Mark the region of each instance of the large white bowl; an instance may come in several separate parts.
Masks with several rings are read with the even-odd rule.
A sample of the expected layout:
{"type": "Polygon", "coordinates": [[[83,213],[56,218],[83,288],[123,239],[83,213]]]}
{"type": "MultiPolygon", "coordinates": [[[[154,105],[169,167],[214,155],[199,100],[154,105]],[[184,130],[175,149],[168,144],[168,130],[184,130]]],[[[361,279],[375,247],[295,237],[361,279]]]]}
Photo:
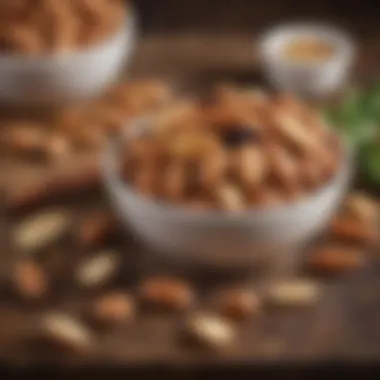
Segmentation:
{"type": "Polygon", "coordinates": [[[155,250],[178,257],[182,256],[211,263],[234,265],[247,265],[272,259],[289,261],[290,255],[295,252],[323,229],[329,221],[346,191],[350,177],[350,159],[346,158],[336,176],[318,192],[294,204],[283,206],[268,210],[250,210],[237,214],[231,214],[215,211],[193,211],[155,202],[140,196],[119,179],[119,161],[120,139],[109,146],[103,158],[103,171],[106,188],[118,214],[144,243],[155,250]]]}
{"type": "Polygon", "coordinates": [[[124,24],[117,34],[100,44],[81,50],[59,54],[30,57],[22,56],[0,55],[0,102],[12,105],[33,106],[55,106],[82,100],[96,96],[117,78],[129,58],[134,47],[136,34],[136,18],[134,13],[129,13],[124,24]]]}
{"type": "Polygon", "coordinates": [[[352,66],[355,54],[355,45],[353,39],[343,31],[330,25],[314,23],[296,23],[281,25],[276,27],[263,34],[259,43],[260,56],[263,64],[263,68],[272,84],[279,89],[296,93],[302,96],[315,97],[321,97],[330,95],[341,88],[344,85],[352,66]],[[284,46],[295,38],[306,37],[318,38],[327,42],[334,46],[334,53],[328,60],[321,62],[298,62],[290,61],[282,56],[281,50],[284,46]]]}

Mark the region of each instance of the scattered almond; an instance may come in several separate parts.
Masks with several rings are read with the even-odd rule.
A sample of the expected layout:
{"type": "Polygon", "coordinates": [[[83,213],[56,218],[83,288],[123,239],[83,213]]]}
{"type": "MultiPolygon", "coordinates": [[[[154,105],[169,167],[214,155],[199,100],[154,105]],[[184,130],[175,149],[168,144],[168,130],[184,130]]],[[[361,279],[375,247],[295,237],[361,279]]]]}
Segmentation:
{"type": "Polygon", "coordinates": [[[377,226],[370,224],[351,218],[336,217],[331,224],[331,233],[334,238],[340,239],[349,241],[360,244],[369,245],[373,245],[377,243],[379,239],[379,235],[377,231],[377,226]]]}
{"type": "Polygon", "coordinates": [[[361,251],[357,249],[348,247],[341,245],[327,245],[325,246],[319,247],[312,251],[308,260],[308,267],[313,271],[328,274],[340,274],[360,268],[364,265],[364,258],[361,251]]]}
{"type": "Polygon", "coordinates": [[[186,310],[192,306],[194,299],[194,295],[189,285],[180,279],[165,277],[154,277],[144,281],[140,287],[140,295],[142,299],[146,304],[172,310],[186,310]]]}
{"type": "Polygon", "coordinates": [[[114,292],[102,296],[96,300],[93,306],[92,313],[95,320],[102,323],[116,324],[131,320],[135,313],[135,305],[133,300],[131,296],[123,292],[114,292]]]}
{"type": "Polygon", "coordinates": [[[90,246],[95,245],[101,242],[105,239],[115,230],[116,226],[115,220],[112,215],[106,212],[98,211],[86,216],[81,225],[79,229],[78,237],[80,242],[83,246],[90,246]]]}
{"type": "Polygon", "coordinates": [[[318,300],[320,293],[320,287],[313,281],[305,279],[296,279],[275,283],[270,286],[267,292],[267,300],[270,305],[284,307],[289,307],[306,306],[314,303],[318,300]]]}
{"type": "Polygon", "coordinates": [[[40,298],[47,293],[48,287],[47,279],[43,271],[36,263],[31,260],[23,260],[16,263],[12,274],[12,278],[13,284],[17,292],[22,296],[26,298],[33,299],[40,298]]]}
{"type": "Polygon", "coordinates": [[[261,306],[260,300],[255,293],[246,289],[238,289],[225,290],[220,296],[218,308],[220,313],[224,316],[230,319],[235,320],[243,320],[256,313],[260,310],[261,306]]]}
{"type": "Polygon", "coordinates": [[[357,218],[364,222],[375,222],[378,220],[380,208],[378,202],[367,195],[363,193],[355,193],[348,196],[344,203],[343,208],[343,212],[346,212],[350,217],[357,218]]]}
{"type": "Polygon", "coordinates": [[[45,338],[65,348],[71,349],[75,352],[87,352],[94,343],[94,337],[91,331],[77,319],[69,314],[59,313],[50,313],[43,316],[39,321],[39,333],[45,338]]]}
{"type": "Polygon", "coordinates": [[[185,331],[186,337],[203,347],[217,351],[223,350],[229,348],[235,342],[236,336],[235,328],[225,319],[209,313],[199,313],[192,316],[187,322],[185,331]]]}
{"type": "Polygon", "coordinates": [[[92,257],[83,261],[77,268],[76,277],[79,284],[84,287],[89,288],[95,288],[103,286],[114,277],[119,267],[120,263],[120,257],[116,252],[112,251],[103,251],[92,257]]]}
{"type": "Polygon", "coordinates": [[[13,239],[18,248],[24,251],[34,251],[43,248],[57,240],[68,230],[72,219],[70,214],[62,210],[49,210],[30,217],[19,224],[13,231],[13,239]]]}

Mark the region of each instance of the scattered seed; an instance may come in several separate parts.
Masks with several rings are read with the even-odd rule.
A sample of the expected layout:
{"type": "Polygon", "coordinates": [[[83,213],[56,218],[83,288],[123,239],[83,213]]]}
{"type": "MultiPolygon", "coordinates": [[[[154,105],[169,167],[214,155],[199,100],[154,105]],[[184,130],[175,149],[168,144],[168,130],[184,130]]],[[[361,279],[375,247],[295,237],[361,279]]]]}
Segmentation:
{"type": "Polygon", "coordinates": [[[245,289],[237,289],[225,290],[220,296],[218,309],[222,315],[230,319],[235,320],[243,320],[256,313],[260,310],[261,306],[260,300],[255,293],[245,289]]]}
{"type": "Polygon", "coordinates": [[[299,279],[297,280],[290,280],[282,282],[276,283],[270,286],[267,293],[267,299],[268,303],[274,306],[292,307],[301,306],[306,306],[314,303],[318,300],[320,293],[320,289],[318,285],[310,280],[304,279],[299,279]]]}
{"type": "Polygon", "coordinates": [[[104,251],[99,253],[95,256],[85,260],[78,266],[76,274],[78,283],[84,287],[89,288],[94,288],[103,286],[114,277],[117,271],[120,264],[120,257],[116,252],[112,251],[104,251]]]}
{"type": "Polygon", "coordinates": [[[140,287],[140,295],[142,299],[146,304],[172,310],[186,310],[190,308],[194,300],[194,295],[192,290],[188,284],[179,279],[164,277],[156,277],[145,280],[140,287]]]}
{"type": "Polygon", "coordinates": [[[12,278],[13,284],[17,293],[26,298],[31,299],[41,298],[47,293],[48,289],[48,285],[46,276],[42,269],[34,262],[31,260],[23,260],[16,263],[12,274],[12,278]]]}
{"type": "Polygon", "coordinates": [[[93,212],[84,219],[79,229],[78,237],[80,243],[84,246],[92,246],[98,244],[103,241],[114,231],[116,226],[114,218],[109,214],[105,212],[93,212]]]}
{"type": "Polygon", "coordinates": [[[49,313],[42,317],[39,322],[39,333],[41,333],[42,337],[47,339],[63,347],[68,348],[76,352],[85,352],[90,349],[94,342],[94,338],[92,332],[76,318],[68,314],[58,313],[49,313]]]}
{"type": "Polygon", "coordinates": [[[60,238],[69,228],[71,221],[71,216],[66,212],[62,210],[49,210],[33,216],[23,221],[17,226],[13,232],[13,239],[18,248],[25,252],[34,251],[42,248],[52,243],[60,238]]]}
{"type": "Polygon", "coordinates": [[[205,348],[217,351],[223,350],[232,346],[236,338],[236,332],[232,325],[225,319],[209,313],[200,313],[191,317],[187,322],[185,332],[187,338],[205,348]]]}
{"type": "Polygon", "coordinates": [[[364,264],[364,257],[361,251],[357,249],[348,247],[341,245],[328,245],[319,247],[312,251],[308,260],[308,267],[313,271],[323,274],[339,274],[344,273],[361,268],[364,264]]]}
{"type": "Polygon", "coordinates": [[[112,324],[116,324],[131,320],[135,313],[135,306],[134,301],[131,296],[123,292],[114,292],[102,296],[96,300],[93,306],[92,313],[95,320],[102,323],[112,324]]]}

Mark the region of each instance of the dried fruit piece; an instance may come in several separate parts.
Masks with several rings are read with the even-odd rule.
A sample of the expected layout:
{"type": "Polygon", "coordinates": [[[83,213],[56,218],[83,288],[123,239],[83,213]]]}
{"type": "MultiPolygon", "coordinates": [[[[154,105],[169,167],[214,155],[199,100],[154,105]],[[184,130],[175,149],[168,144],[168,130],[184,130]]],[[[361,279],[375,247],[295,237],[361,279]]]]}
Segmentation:
{"type": "Polygon", "coordinates": [[[23,260],[16,263],[13,270],[12,277],[12,281],[16,291],[23,297],[30,299],[35,299],[43,297],[47,293],[48,289],[48,284],[46,276],[41,267],[38,266],[34,261],[30,260],[23,260]]]}
{"type": "Polygon", "coordinates": [[[134,317],[135,311],[135,304],[133,299],[130,295],[123,292],[116,292],[103,295],[98,299],[94,303],[92,310],[92,315],[95,320],[102,323],[111,324],[117,324],[125,322],[130,320],[134,317]]]}
{"type": "Polygon", "coordinates": [[[103,251],[90,258],[85,260],[79,265],[77,269],[76,276],[78,283],[82,286],[88,288],[98,288],[103,286],[113,278],[117,271],[119,267],[120,263],[120,257],[117,252],[113,251],[103,251]]]}
{"type": "Polygon", "coordinates": [[[218,150],[213,154],[206,157],[200,162],[198,163],[199,169],[198,181],[204,188],[208,190],[212,189],[220,183],[223,179],[228,165],[227,158],[226,154],[222,150],[218,150]]]}
{"type": "Polygon", "coordinates": [[[116,228],[116,222],[114,217],[108,213],[103,211],[96,211],[86,216],[82,222],[79,228],[78,237],[80,244],[87,247],[95,245],[100,243],[105,240],[108,236],[114,232],[116,228]]]}
{"type": "Polygon", "coordinates": [[[339,274],[344,273],[361,268],[364,264],[364,257],[361,251],[357,249],[340,245],[332,244],[316,248],[310,254],[310,256],[307,261],[308,267],[313,271],[324,274],[339,274]]]}
{"type": "Polygon", "coordinates": [[[194,295],[192,290],[187,283],[179,279],[167,277],[153,277],[145,280],[140,286],[139,293],[143,301],[148,305],[161,308],[180,311],[189,309],[192,305],[194,301],[194,295]]]}
{"type": "Polygon", "coordinates": [[[189,318],[186,324],[185,332],[185,336],[201,346],[216,351],[225,350],[234,344],[236,337],[236,332],[232,325],[225,319],[209,313],[199,313],[189,318]]]}
{"type": "Polygon", "coordinates": [[[183,198],[185,194],[187,181],[186,168],[182,162],[174,162],[168,166],[165,171],[162,185],[163,191],[163,195],[169,199],[173,201],[179,201],[183,198]]]}
{"type": "Polygon", "coordinates": [[[29,217],[16,226],[12,233],[15,244],[23,251],[34,251],[50,244],[59,239],[69,229],[72,219],[70,214],[62,210],[48,210],[29,217]]]}
{"type": "Polygon", "coordinates": [[[243,320],[256,313],[260,310],[261,306],[261,302],[257,295],[253,292],[247,289],[234,288],[232,289],[226,290],[219,295],[218,305],[218,309],[221,314],[230,319],[239,321],[243,320]]]}
{"type": "Polygon", "coordinates": [[[267,291],[267,300],[270,305],[282,307],[292,307],[305,306],[313,304],[317,301],[320,295],[320,288],[317,283],[306,279],[295,279],[293,280],[283,281],[270,285],[267,291]]]}
{"type": "Polygon", "coordinates": [[[94,337],[91,331],[76,318],[68,314],[53,312],[41,317],[38,324],[39,332],[42,337],[65,348],[67,348],[79,353],[86,352],[91,349],[91,348],[94,343],[94,337]]]}
{"type": "Polygon", "coordinates": [[[360,220],[356,220],[352,218],[344,218],[338,216],[332,220],[330,231],[333,237],[344,240],[366,245],[373,245],[377,243],[379,239],[379,234],[378,234],[376,226],[372,225],[368,225],[368,223],[364,223],[360,220]]]}

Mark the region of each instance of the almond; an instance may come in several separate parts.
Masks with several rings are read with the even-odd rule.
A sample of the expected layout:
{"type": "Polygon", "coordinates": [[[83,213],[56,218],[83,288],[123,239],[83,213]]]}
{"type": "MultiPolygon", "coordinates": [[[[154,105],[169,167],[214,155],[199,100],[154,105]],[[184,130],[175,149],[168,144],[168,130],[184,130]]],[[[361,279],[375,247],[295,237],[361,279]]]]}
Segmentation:
{"type": "Polygon", "coordinates": [[[218,309],[221,314],[226,317],[230,319],[239,321],[246,319],[252,315],[257,313],[261,309],[261,304],[260,300],[256,294],[249,290],[236,288],[223,291],[219,296],[219,302],[218,309]]]}
{"type": "Polygon", "coordinates": [[[219,186],[216,190],[216,199],[219,205],[222,210],[234,212],[243,210],[245,205],[245,201],[242,193],[237,187],[228,183],[226,183],[219,186]]]}
{"type": "Polygon", "coordinates": [[[103,251],[90,258],[83,261],[78,267],[76,273],[77,282],[82,286],[86,288],[98,288],[103,286],[109,282],[114,276],[119,268],[120,264],[120,258],[117,252],[113,251],[103,251]]]}
{"type": "Polygon", "coordinates": [[[336,245],[331,244],[317,248],[310,252],[310,256],[307,262],[309,268],[313,271],[324,274],[339,274],[358,269],[364,266],[364,257],[361,251],[357,249],[344,246],[336,245]]]}
{"type": "Polygon", "coordinates": [[[179,279],[164,277],[153,277],[142,282],[139,289],[139,293],[142,300],[148,305],[161,308],[180,311],[189,309],[192,305],[194,301],[194,295],[189,285],[185,282],[179,279]]]}
{"type": "Polygon", "coordinates": [[[230,347],[235,341],[236,337],[236,333],[234,328],[226,319],[209,313],[199,313],[192,316],[187,320],[185,331],[186,337],[203,347],[206,348],[217,351],[224,350],[230,347]]]}
{"type": "Polygon", "coordinates": [[[61,210],[47,210],[45,211],[31,216],[19,223],[15,228],[12,233],[13,240],[18,247],[19,248],[24,251],[34,251],[45,247],[54,242],[64,235],[64,233],[68,231],[72,220],[71,216],[68,212],[61,210]]]}
{"type": "Polygon", "coordinates": [[[112,324],[116,324],[131,320],[134,316],[135,312],[135,304],[133,299],[130,295],[123,292],[116,292],[103,295],[98,299],[94,303],[92,311],[92,314],[95,320],[102,323],[112,324]]]}
{"type": "Polygon", "coordinates": [[[345,201],[343,207],[343,212],[346,212],[347,214],[364,222],[377,222],[379,217],[379,210],[380,212],[379,203],[375,200],[370,197],[370,196],[363,193],[355,193],[348,196],[345,201]]]}
{"type": "Polygon", "coordinates": [[[320,288],[317,283],[306,279],[295,279],[293,280],[283,281],[270,285],[267,291],[267,300],[270,305],[282,307],[290,307],[307,306],[315,303],[318,299],[320,295],[320,288]]]}
{"type": "Polygon", "coordinates": [[[47,293],[48,289],[48,284],[46,276],[42,269],[35,262],[31,260],[23,260],[16,263],[13,272],[12,276],[13,284],[18,294],[26,298],[31,299],[35,299],[43,297],[47,293]]]}

